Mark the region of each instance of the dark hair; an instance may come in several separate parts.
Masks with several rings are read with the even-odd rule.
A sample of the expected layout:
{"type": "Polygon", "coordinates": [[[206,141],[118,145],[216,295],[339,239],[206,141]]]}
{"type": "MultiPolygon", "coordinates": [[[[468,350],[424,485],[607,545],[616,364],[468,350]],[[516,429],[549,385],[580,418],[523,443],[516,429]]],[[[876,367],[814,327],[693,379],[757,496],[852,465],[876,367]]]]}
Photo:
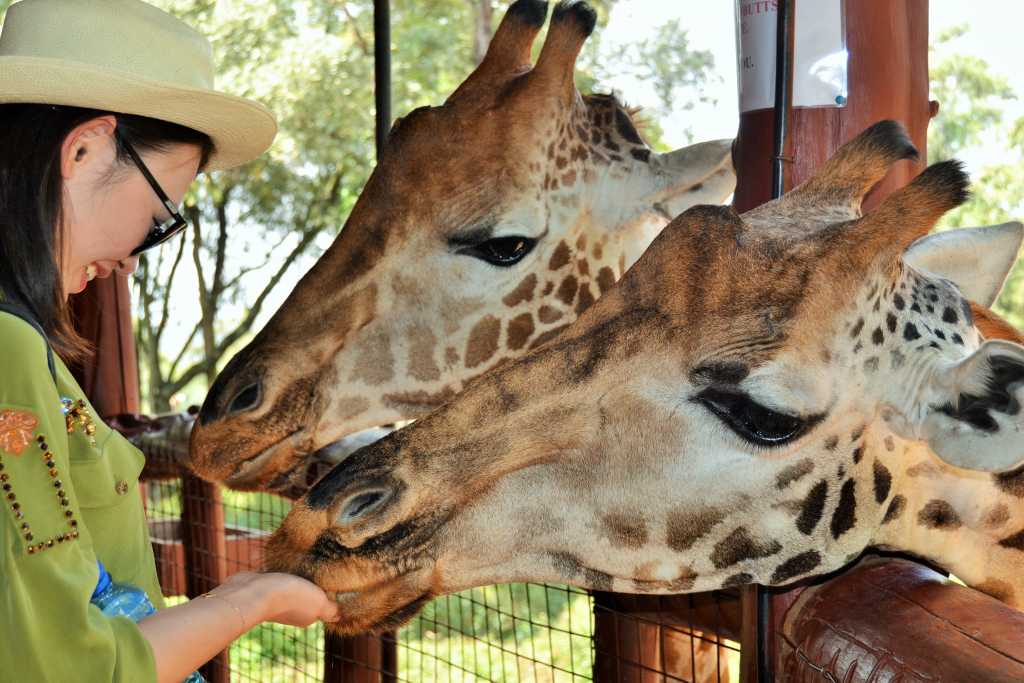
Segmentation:
{"type": "MultiPolygon", "coordinates": [[[[201,148],[201,170],[214,150],[213,142],[207,135],[180,125],[144,117],[76,107],[41,104],[0,104],[0,294],[29,310],[46,331],[55,350],[67,360],[79,360],[88,353],[88,346],[74,329],[64,290],[61,264],[62,244],[65,239],[62,212],[63,180],[61,170],[61,148],[68,134],[78,125],[100,116],[114,115],[120,136],[139,151],[163,151],[172,144],[195,144],[201,148]]],[[[132,163],[119,143],[116,156],[121,164],[132,163]]]]}

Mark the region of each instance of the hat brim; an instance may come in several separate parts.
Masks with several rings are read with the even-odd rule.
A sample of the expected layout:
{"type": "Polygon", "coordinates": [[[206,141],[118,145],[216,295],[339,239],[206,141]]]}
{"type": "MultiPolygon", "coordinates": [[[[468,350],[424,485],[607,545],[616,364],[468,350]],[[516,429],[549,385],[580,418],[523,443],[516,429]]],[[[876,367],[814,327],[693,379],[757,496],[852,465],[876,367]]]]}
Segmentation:
{"type": "Polygon", "coordinates": [[[216,146],[206,170],[223,170],[243,164],[258,157],[268,149],[278,131],[275,118],[265,107],[251,100],[203,88],[193,88],[140,79],[128,73],[58,59],[0,56],[0,103],[38,103],[85,107],[120,113],[138,115],[179,124],[207,134],[216,146]]]}

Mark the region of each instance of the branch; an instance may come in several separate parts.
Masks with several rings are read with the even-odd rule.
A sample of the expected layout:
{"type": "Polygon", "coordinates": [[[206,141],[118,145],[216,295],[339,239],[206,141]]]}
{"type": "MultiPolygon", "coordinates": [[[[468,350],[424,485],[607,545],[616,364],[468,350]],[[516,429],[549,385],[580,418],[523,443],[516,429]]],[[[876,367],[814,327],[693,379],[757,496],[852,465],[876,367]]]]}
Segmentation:
{"type": "MultiPolygon", "coordinates": [[[[157,343],[159,346],[159,340],[162,336],[169,318],[170,284],[173,282],[176,271],[182,259],[187,241],[184,235],[179,240],[179,247],[166,282],[167,282],[161,313],[161,319],[156,332],[156,337],[157,343]]],[[[159,268],[156,273],[159,274],[159,268]]]]}
{"type": "Polygon", "coordinates": [[[218,356],[224,353],[245,334],[249,331],[259,314],[266,299],[282,278],[285,273],[295,261],[315,239],[318,234],[318,230],[308,230],[268,282],[257,298],[240,324],[217,345],[218,356]]]}
{"type": "Polygon", "coordinates": [[[224,268],[226,257],[226,247],[228,234],[227,207],[233,186],[228,186],[223,190],[222,201],[215,205],[219,232],[215,256],[215,266],[213,280],[210,288],[213,301],[217,302],[224,289],[223,282],[224,268]]]}
{"type": "Polygon", "coordinates": [[[348,10],[347,3],[342,0],[335,0],[335,3],[345,15],[351,27],[357,41],[365,56],[371,55],[372,51],[368,43],[364,38],[359,30],[357,21],[348,10]]]}
{"type": "MultiPolygon", "coordinates": [[[[234,344],[251,329],[267,298],[289,268],[316,238],[322,227],[322,219],[311,226],[314,209],[320,210],[333,204],[337,201],[340,191],[343,174],[340,170],[334,173],[329,182],[328,190],[320,200],[313,202],[308,206],[302,221],[295,221],[305,225],[303,236],[265,286],[240,324],[215,346],[214,353],[189,367],[182,375],[171,383],[168,395],[174,394],[182,389],[197,376],[210,372],[216,365],[217,360],[234,344]]],[[[198,251],[195,255],[198,269],[198,251]]]]}
{"type": "Polygon", "coordinates": [[[178,354],[170,365],[167,375],[169,377],[173,377],[179,364],[188,350],[197,333],[200,331],[202,323],[199,322],[194,326],[192,331],[180,350],[178,354]]]}
{"type": "Polygon", "coordinates": [[[169,383],[167,395],[172,395],[180,391],[192,381],[196,377],[206,373],[216,363],[211,363],[205,360],[198,362],[191,366],[178,378],[169,383]]]}

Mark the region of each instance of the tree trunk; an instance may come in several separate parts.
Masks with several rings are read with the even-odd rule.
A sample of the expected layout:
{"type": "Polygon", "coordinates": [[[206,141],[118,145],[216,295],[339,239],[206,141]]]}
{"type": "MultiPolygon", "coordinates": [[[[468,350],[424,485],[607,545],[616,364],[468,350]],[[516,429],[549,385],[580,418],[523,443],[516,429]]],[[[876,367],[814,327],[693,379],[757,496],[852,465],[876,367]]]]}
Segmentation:
{"type": "Polygon", "coordinates": [[[479,65],[486,54],[493,32],[492,28],[493,10],[490,0],[469,0],[474,16],[474,64],[479,65]]]}

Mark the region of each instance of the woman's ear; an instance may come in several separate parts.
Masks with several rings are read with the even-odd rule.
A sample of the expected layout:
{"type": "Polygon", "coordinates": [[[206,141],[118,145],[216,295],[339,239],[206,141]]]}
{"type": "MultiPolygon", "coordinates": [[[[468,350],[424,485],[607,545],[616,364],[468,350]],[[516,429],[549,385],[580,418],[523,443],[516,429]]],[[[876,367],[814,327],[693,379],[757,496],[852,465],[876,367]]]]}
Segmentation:
{"type": "Polygon", "coordinates": [[[92,164],[112,158],[112,141],[117,122],[113,115],[104,115],[85,122],[71,130],[65,138],[61,148],[61,173],[65,181],[70,179],[92,164]]]}

